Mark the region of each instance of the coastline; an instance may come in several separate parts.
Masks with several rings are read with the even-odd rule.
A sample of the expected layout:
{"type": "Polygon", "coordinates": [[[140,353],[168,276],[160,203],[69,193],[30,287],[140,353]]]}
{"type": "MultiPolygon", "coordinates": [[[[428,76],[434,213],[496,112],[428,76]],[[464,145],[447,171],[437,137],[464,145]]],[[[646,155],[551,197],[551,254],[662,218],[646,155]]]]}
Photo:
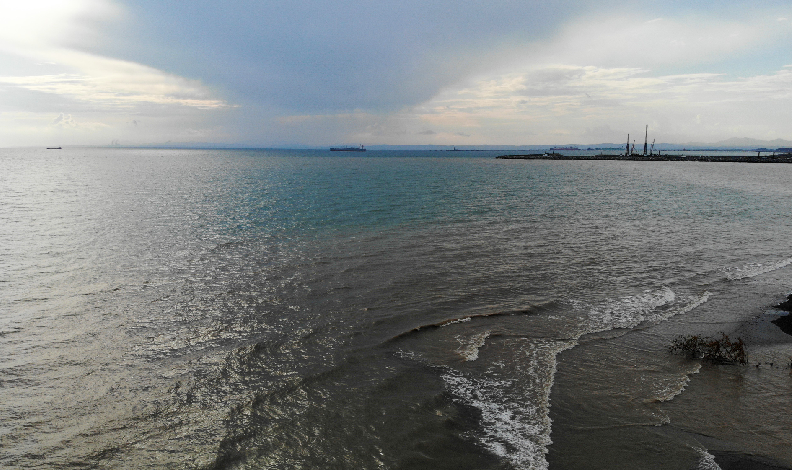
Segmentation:
{"type": "MultiPolygon", "coordinates": [[[[757,384],[767,387],[785,389],[784,383],[788,382],[790,363],[789,351],[792,344],[792,332],[781,327],[779,320],[792,321],[792,313],[783,314],[792,310],[792,294],[787,300],[777,305],[769,303],[761,308],[761,313],[742,323],[731,332],[730,336],[744,339],[749,355],[748,364],[719,366],[702,369],[681,400],[671,405],[682,405],[681,411],[685,413],[695,413],[693,406],[699,405],[702,399],[724,398],[724,411],[709,415],[701,415],[701,419],[714,423],[746,423],[742,402],[767,399],[756,395],[757,384]]],[[[792,470],[790,462],[761,446],[745,445],[740,432],[729,432],[722,435],[704,427],[700,429],[685,429],[705,448],[698,468],[725,470],[792,470]]],[[[756,421],[748,420],[759,433],[766,426],[774,427],[773,413],[783,412],[784,407],[775,402],[772,397],[758,406],[756,421]]]]}
{"type": "Polygon", "coordinates": [[[517,160],[594,160],[609,161],[613,160],[618,161],[676,161],[699,162],[712,162],[719,163],[724,162],[747,163],[792,163],[792,154],[787,153],[776,155],[739,156],[725,155],[617,155],[611,154],[589,155],[536,154],[508,155],[501,155],[495,159],[517,160]]]}

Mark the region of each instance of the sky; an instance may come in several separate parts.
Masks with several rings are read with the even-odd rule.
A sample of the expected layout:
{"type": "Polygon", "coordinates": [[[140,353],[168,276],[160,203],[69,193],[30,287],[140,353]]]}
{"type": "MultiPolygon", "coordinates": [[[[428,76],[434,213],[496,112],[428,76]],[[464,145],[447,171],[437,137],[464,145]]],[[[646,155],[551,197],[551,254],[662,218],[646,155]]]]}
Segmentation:
{"type": "Polygon", "coordinates": [[[345,145],[520,145],[622,143],[628,133],[641,137],[647,124],[651,139],[666,143],[715,142],[731,138],[792,139],[792,3],[785,1],[748,1],[488,0],[399,0],[180,1],[172,0],[0,0],[0,146],[206,144],[270,147],[345,145]]]}

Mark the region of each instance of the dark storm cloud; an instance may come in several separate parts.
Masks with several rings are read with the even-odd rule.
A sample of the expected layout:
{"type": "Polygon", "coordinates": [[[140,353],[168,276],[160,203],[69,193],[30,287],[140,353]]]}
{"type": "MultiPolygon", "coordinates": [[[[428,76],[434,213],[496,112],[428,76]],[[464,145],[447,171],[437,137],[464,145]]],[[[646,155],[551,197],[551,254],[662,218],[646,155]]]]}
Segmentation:
{"type": "Polygon", "coordinates": [[[126,6],[132,21],[107,33],[109,40],[98,44],[82,44],[83,48],[149,65],[178,75],[199,79],[222,90],[237,102],[271,106],[282,111],[311,113],[356,110],[388,111],[415,104],[430,98],[441,88],[457,81],[476,70],[482,71],[496,63],[499,55],[548,34],[566,18],[580,10],[580,2],[483,1],[451,2],[431,2],[412,0],[397,2],[378,2],[355,0],[336,2],[304,1],[277,2],[209,1],[200,0],[195,2],[155,1],[130,2],[126,6]]]}

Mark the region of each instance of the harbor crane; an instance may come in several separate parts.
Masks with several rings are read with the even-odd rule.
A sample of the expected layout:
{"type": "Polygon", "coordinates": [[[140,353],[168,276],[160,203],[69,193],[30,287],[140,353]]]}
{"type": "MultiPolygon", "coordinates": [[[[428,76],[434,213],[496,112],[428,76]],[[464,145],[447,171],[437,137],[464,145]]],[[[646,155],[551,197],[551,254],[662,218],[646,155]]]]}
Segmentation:
{"type": "Polygon", "coordinates": [[[647,154],[648,135],[648,125],[646,125],[645,141],[643,149],[643,156],[646,156],[647,154]]]}

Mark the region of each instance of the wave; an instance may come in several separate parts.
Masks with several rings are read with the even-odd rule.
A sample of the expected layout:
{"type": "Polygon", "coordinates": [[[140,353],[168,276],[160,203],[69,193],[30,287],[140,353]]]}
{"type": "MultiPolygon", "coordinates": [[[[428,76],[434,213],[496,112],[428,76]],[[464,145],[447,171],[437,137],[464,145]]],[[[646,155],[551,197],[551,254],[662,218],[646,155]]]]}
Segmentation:
{"type": "Polygon", "coordinates": [[[477,334],[467,338],[462,336],[456,336],[456,339],[462,344],[456,352],[466,360],[464,361],[475,361],[478,357],[480,348],[484,345],[486,340],[490,335],[491,331],[485,331],[485,332],[477,334]]]}
{"type": "Polygon", "coordinates": [[[627,296],[591,309],[588,314],[588,333],[603,331],[619,328],[632,328],[649,319],[655,309],[673,303],[676,299],[676,295],[668,286],[655,291],[646,290],[642,295],[627,296]]]}
{"type": "MultiPolygon", "coordinates": [[[[515,468],[544,470],[548,468],[546,456],[550,443],[551,423],[549,415],[550,393],[555,377],[558,354],[577,345],[583,335],[621,329],[627,331],[643,325],[658,323],[688,312],[707,302],[711,296],[709,291],[697,296],[679,296],[669,287],[664,287],[618,298],[587,309],[580,330],[562,339],[542,339],[501,337],[497,340],[507,342],[493,347],[507,347],[515,353],[501,356],[483,373],[477,373],[475,368],[459,370],[443,365],[441,375],[452,398],[457,403],[475,408],[480,412],[479,429],[473,437],[488,451],[510,463],[515,468]]],[[[675,377],[657,383],[650,402],[670,401],[683,392],[698,369],[692,368],[675,377]]],[[[455,351],[466,363],[479,360],[479,351],[495,334],[489,329],[455,337],[460,345],[455,351]]],[[[524,310],[471,315],[419,326],[396,336],[393,340],[421,331],[492,316],[539,313],[541,308],[524,310]]],[[[420,361],[420,355],[400,350],[401,357],[420,361]]],[[[587,307],[583,303],[573,306],[578,309],[587,307]]]]}
{"type": "Polygon", "coordinates": [[[481,434],[475,436],[482,445],[494,454],[509,461],[515,468],[545,470],[549,467],[545,457],[550,443],[551,421],[549,417],[549,395],[552,387],[557,365],[556,357],[561,352],[574,346],[577,342],[542,340],[535,341],[520,339],[515,347],[521,353],[514,356],[514,367],[506,378],[499,378],[500,367],[490,368],[484,376],[471,377],[449,368],[441,375],[454,401],[478,409],[481,414],[481,434]]]}
{"type": "Polygon", "coordinates": [[[581,335],[604,332],[616,329],[631,329],[641,326],[650,326],[669,319],[675,316],[687,313],[709,301],[712,294],[707,291],[698,296],[684,296],[679,300],[676,295],[668,286],[655,291],[646,290],[643,294],[632,296],[627,296],[617,300],[608,302],[590,309],[587,315],[589,321],[581,335]]]}
{"type": "Polygon", "coordinates": [[[534,315],[538,313],[537,309],[530,308],[520,310],[474,314],[461,317],[448,319],[432,323],[421,325],[398,334],[384,342],[392,342],[422,331],[436,329],[458,323],[468,322],[474,319],[481,318],[501,316],[522,315],[534,315]]]}
{"type": "Polygon", "coordinates": [[[706,449],[700,448],[695,449],[700,455],[700,459],[698,465],[697,470],[721,470],[721,467],[716,463],[712,454],[708,453],[706,449]]]}
{"type": "Polygon", "coordinates": [[[653,393],[654,397],[646,401],[649,402],[665,402],[670,401],[682,393],[683,393],[690,381],[690,376],[699,373],[701,367],[701,363],[695,363],[693,369],[684,373],[684,375],[677,377],[675,377],[665,382],[661,382],[656,385],[660,388],[653,393]]]}
{"type": "Polygon", "coordinates": [[[771,264],[754,263],[748,264],[738,268],[728,268],[724,269],[725,273],[725,278],[728,280],[739,280],[753,277],[780,269],[788,265],[792,264],[792,258],[787,258],[771,264]]]}
{"type": "Polygon", "coordinates": [[[651,314],[647,315],[644,321],[650,323],[655,324],[681,314],[687,313],[708,301],[712,294],[706,290],[703,294],[697,297],[693,297],[689,299],[688,303],[675,308],[670,308],[663,310],[652,312],[651,314]]]}

